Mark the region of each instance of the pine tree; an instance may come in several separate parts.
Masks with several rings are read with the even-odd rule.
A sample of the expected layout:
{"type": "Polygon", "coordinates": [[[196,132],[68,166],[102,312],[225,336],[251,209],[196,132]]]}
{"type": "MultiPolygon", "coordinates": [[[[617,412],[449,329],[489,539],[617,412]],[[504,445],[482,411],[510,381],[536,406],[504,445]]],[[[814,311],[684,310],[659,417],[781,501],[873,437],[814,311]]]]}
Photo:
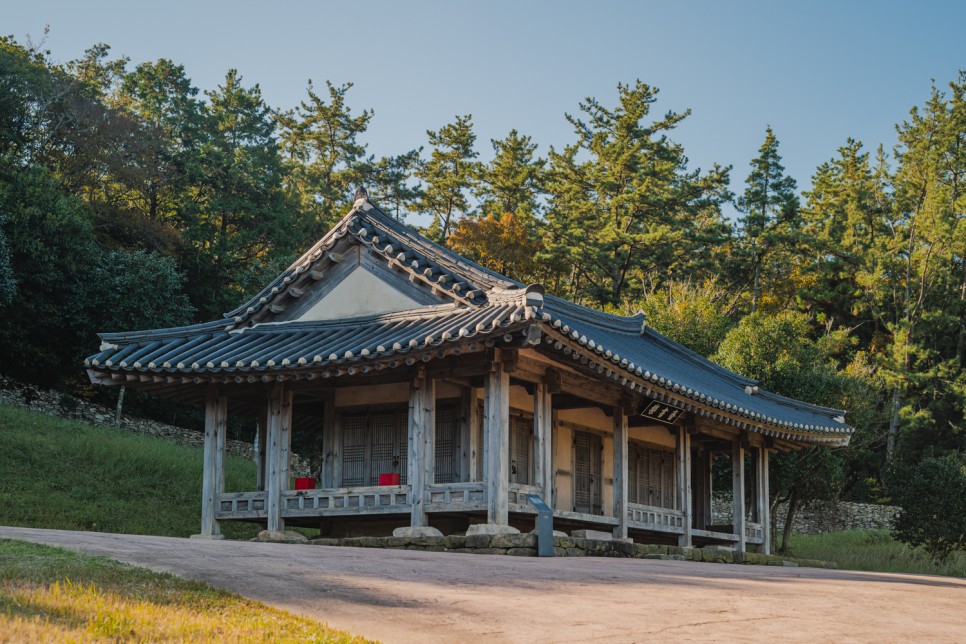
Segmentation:
{"type": "Polygon", "coordinates": [[[355,117],[346,103],[346,95],[352,87],[351,82],[337,87],[326,80],[327,101],[315,91],[313,84],[309,81],[307,90],[308,96],[294,111],[281,114],[279,120],[282,132],[281,139],[288,169],[288,188],[307,219],[307,235],[313,238],[321,236],[351,207],[353,193],[365,176],[365,166],[372,161],[366,155],[366,145],[359,142],[359,136],[365,132],[373,115],[372,110],[365,110],[355,117]]]}
{"type": "Polygon", "coordinates": [[[745,215],[740,219],[739,242],[739,264],[743,274],[750,277],[752,288],[751,312],[758,310],[763,275],[769,283],[778,280],[787,264],[780,255],[796,243],[799,224],[798,218],[799,202],[795,193],[796,183],[792,177],[785,175],[778,150],[779,142],[768,125],[764,142],[759,150],[759,156],[751,161],[751,171],[746,180],[746,189],[737,202],[739,210],[745,215]]]}
{"type": "Polygon", "coordinates": [[[470,212],[468,194],[476,183],[479,171],[478,154],[474,149],[476,136],[473,132],[472,115],[456,116],[456,121],[443,127],[437,131],[426,131],[432,148],[430,159],[420,164],[415,175],[424,182],[424,193],[419,206],[425,213],[433,216],[433,223],[428,232],[440,242],[446,242],[455,221],[470,212]]]}
{"type": "Polygon", "coordinates": [[[688,111],[679,114],[670,112],[655,121],[646,122],[657,99],[658,90],[639,81],[632,85],[618,84],[619,105],[610,110],[591,97],[579,105],[586,121],[567,115],[578,140],[559,152],[551,148],[548,188],[550,195],[544,260],[563,264],[563,273],[555,285],[572,298],[600,305],[617,304],[630,293],[643,291],[647,283],[663,283],[666,279],[706,273],[727,230],[720,213],[720,203],[728,197],[728,169],[715,166],[707,173],[689,170],[683,148],[669,140],[667,134],[689,115],[688,111]]]}

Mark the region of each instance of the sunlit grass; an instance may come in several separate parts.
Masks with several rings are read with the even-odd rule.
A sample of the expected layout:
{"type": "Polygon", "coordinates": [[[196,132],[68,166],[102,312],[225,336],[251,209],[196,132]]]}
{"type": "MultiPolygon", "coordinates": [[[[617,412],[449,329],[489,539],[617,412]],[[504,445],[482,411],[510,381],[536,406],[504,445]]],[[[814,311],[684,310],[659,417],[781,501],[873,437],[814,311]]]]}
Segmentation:
{"type": "Polygon", "coordinates": [[[936,564],[924,551],[911,548],[893,539],[887,530],[871,531],[851,530],[817,535],[793,534],[790,542],[791,556],[837,562],[839,568],[846,569],[882,572],[897,572],[966,577],[966,553],[960,552],[954,553],[942,564],[936,564]]]}
{"type": "Polygon", "coordinates": [[[61,549],[16,541],[0,540],[0,642],[144,641],[239,642],[361,642],[365,640],[326,626],[196,582],[187,581],[168,574],[159,574],[104,558],[79,554],[61,549]]]}
{"type": "MultiPolygon", "coordinates": [[[[201,449],[182,446],[161,439],[49,416],[41,413],[0,405],[0,434],[4,442],[0,454],[0,525],[170,536],[189,536],[200,529],[203,454],[201,449]]],[[[255,490],[255,465],[250,461],[229,456],[226,460],[226,491],[255,490]]],[[[223,524],[223,532],[230,538],[251,538],[259,528],[250,524],[223,524]]]]}

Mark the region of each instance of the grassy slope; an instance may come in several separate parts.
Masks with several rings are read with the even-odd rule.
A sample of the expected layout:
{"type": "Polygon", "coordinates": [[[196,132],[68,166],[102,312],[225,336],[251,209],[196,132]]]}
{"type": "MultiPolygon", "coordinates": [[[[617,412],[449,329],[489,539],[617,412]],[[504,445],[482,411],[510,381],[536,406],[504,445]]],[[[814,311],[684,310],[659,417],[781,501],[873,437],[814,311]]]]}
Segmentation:
{"type": "MultiPolygon", "coordinates": [[[[175,536],[186,536],[198,532],[200,525],[202,451],[177,445],[163,440],[57,418],[38,413],[0,405],[0,524],[32,527],[175,536]]],[[[229,457],[226,464],[226,491],[254,490],[255,470],[253,462],[229,457]]],[[[248,538],[255,534],[257,527],[247,524],[225,524],[223,530],[228,538],[248,538]]]]}
{"type": "Polygon", "coordinates": [[[923,551],[914,549],[892,539],[888,531],[869,531],[851,530],[818,535],[793,534],[790,543],[791,555],[796,557],[834,561],[843,569],[889,572],[914,573],[966,577],[966,552],[953,553],[943,564],[936,564],[923,551]]]}
{"type": "Polygon", "coordinates": [[[0,540],[0,642],[83,641],[338,642],[360,642],[364,641],[325,626],[199,583],[122,564],[109,559],[78,554],[61,549],[16,541],[0,540]]]}

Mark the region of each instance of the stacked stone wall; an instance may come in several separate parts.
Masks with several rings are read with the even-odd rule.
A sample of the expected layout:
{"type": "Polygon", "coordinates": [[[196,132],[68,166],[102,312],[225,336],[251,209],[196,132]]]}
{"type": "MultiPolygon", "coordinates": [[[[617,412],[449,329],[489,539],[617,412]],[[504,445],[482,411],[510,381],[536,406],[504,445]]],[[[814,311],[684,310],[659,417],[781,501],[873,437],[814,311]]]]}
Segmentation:
{"type": "MultiPolygon", "coordinates": [[[[799,508],[794,519],[793,532],[808,534],[823,534],[829,532],[854,529],[868,530],[877,529],[891,529],[896,516],[900,509],[895,506],[839,501],[816,501],[799,508]]],[[[718,524],[732,524],[732,506],[730,494],[715,494],[713,501],[713,523],[718,524]]],[[[778,531],[783,531],[787,512],[787,504],[779,504],[776,514],[778,531]]]]}
{"type": "MultiPolygon", "coordinates": [[[[115,411],[68,394],[26,385],[0,376],[0,404],[5,404],[51,415],[114,428],[115,411]]],[[[154,436],[183,446],[201,448],[205,445],[203,432],[170,425],[147,419],[122,414],[119,429],[137,434],[154,436]]],[[[251,460],[255,459],[255,449],[252,443],[229,439],[226,443],[226,450],[229,455],[251,460]]],[[[309,462],[297,454],[292,453],[291,468],[292,476],[311,476],[309,462]]]]}

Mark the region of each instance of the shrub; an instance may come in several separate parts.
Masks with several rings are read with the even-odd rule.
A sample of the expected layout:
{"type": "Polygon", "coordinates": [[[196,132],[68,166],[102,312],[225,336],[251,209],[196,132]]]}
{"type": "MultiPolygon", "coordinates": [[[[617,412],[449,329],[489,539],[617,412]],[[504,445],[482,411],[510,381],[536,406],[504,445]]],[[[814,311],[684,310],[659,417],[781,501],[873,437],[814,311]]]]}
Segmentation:
{"type": "Polygon", "coordinates": [[[922,547],[936,562],[943,562],[954,550],[966,550],[966,469],[957,455],[950,454],[942,458],[927,458],[914,465],[894,465],[888,473],[889,489],[893,502],[901,508],[894,525],[893,532],[896,539],[913,547],[922,547]]]}

